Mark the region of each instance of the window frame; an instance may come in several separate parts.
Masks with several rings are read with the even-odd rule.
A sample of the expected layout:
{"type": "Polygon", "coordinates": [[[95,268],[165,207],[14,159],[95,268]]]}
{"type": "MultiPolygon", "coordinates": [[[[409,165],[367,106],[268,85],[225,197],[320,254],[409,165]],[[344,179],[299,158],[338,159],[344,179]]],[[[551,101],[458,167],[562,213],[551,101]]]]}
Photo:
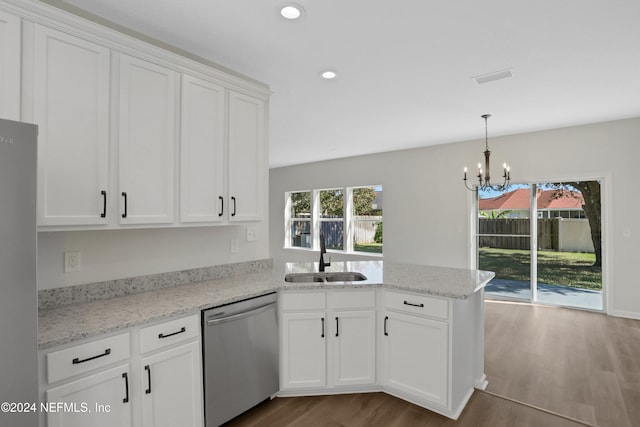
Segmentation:
{"type": "MultiPolygon", "coordinates": [[[[384,248],[381,253],[356,251],[354,243],[355,223],[354,215],[355,209],[353,202],[353,190],[360,188],[380,188],[384,194],[383,185],[361,185],[363,186],[343,187],[334,187],[306,190],[294,190],[285,192],[285,198],[284,221],[285,226],[284,241],[284,249],[302,250],[309,251],[320,251],[320,245],[319,238],[322,222],[338,222],[337,219],[327,218],[321,218],[320,211],[321,206],[320,195],[321,191],[334,190],[341,190],[343,195],[343,215],[342,219],[343,227],[343,249],[333,249],[327,248],[327,252],[361,255],[375,257],[383,257],[384,253],[384,248]],[[291,217],[291,194],[309,192],[311,193],[311,224],[310,228],[312,232],[310,237],[311,241],[310,247],[298,246],[293,246],[292,235],[292,222],[301,219],[291,217]]],[[[384,213],[380,216],[384,219],[384,213]]]]}

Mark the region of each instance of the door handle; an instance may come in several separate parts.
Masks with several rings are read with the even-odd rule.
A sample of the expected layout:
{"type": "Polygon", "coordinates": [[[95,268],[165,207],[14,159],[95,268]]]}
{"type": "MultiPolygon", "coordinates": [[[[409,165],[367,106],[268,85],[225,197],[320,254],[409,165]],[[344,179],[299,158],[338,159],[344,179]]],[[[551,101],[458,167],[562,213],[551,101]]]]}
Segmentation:
{"type": "Polygon", "coordinates": [[[388,316],[385,316],[384,321],[384,335],[387,336],[388,336],[387,326],[388,320],[388,316]]]}
{"type": "Polygon", "coordinates": [[[186,327],[182,326],[181,329],[175,332],[167,334],[161,333],[158,336],[159,339],[167,338],[182,333],[186,332],[186,327]]]}
{"type": "Polygon", "coordinates": [[[411,303],[405,300],[404,303],[404,305],[406,305],[410,306],[423,308],[424,306],[424,304],[422,303],[418,304],[414,303],[411,303]]]}
{"type": "Polygon", "coordinates": [[[129,401],[129,391],[128,374],[125,372],[126,373],[122,373],[122,378],[124,378],[125,384],[125,396],[123,399],[123,403],[128,403],[129,401]]]}
{"type": "Polygon", "coordinates": [[[321,319],[321,327],[322,325],[321,334],[321,338],[324,338],[325,336],[325,320],[323,316],[321,319]]]}
{"type": "Polygon", "coordinates": [[[221,208],[219,213],[218,216],[221,217],[223,216],[224,210],[224,198],[221,196],[217,197],[219,198],[221,204],[221,208]]]}
{"type": "Polygon", "coordinates": [[[145,389],[145,394],[150,394],[151,392],[151,377],[150,366],[146,364],[144,368],[147,373],[148,386],[146,390],[145,389]]]}
{"type": "Polygon", "coordinates": [[[232,196],[231,198],[233,205],[233,210],[231,214],[231,216],[235,216],[236,214],[236,198],[232,196]]]}
{"type": "Polygon", "coordinates": [[[107,356],[111,353],[111,349],[107,347],[103,353],[84,359],[75,358],[72,360],[72,364],[80,364],[86,362],[103,357],[107,356]]]}
{"type": "Polygon", "coordinates": [[[126,192],[122,192],[121,194],[124,199],[124,211],[122,215],[122,218],[126,218],[127,216],[127,194],[126,192]]]}
{"type": "Polygon", "coordinates": [[[339,337],[339,318],[337,317],[335,317],[336,325],[336,332],[335,336],[338,337],[339,337]]]}
{"type": "Polygon", "coordinates": [[[101,193],[103,200],[103,210],[101,214],[100,215],[101,218],[105,218],[106,217],[107,207],[107,192],[103,190],[101,193]]]}

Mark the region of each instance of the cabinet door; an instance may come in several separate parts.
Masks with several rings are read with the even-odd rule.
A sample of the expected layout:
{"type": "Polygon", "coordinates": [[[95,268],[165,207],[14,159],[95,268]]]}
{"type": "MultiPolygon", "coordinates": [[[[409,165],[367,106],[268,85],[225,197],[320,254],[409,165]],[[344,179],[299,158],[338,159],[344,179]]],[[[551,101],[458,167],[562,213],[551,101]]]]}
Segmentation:
{"type": "Polygon", "coordinates": [[[141,368],[142,417],[143,426],[154,427],[173,427],[177,426],[192,427],[199,427],[203,425],[202,386],[201,352],[199,340],[142,359],[141,368]]]}
{"type": "Polygon", "coordinates": [[[324,312],[314,312],[310,313],[282,313],[281,354],[282,361],[281,370],[281,388],[288,389],[322,387],[326,386],[326,338],[327,326],[324,312]]]}
{"type": "Polygon", "coordinates": [[[174,219],[174,182],[175,134],[176,76],[175,72],[155,64],[125,55],[120,55],[120,69],[119,82],[120,86],[119,135],[119,172],[120,224],[171,223],[174,219]]]}
{"type": "Polygon", "coordinates": [[[70,35],[36,24],[34,34],[34,122],[39,125],[38,160],[38,225],[86,225],[107,223],[108,171],[109,73],[109,49],[70,35]]]}
{"type": "Polygon", "coordinates": [[[365,310],[363,311],[356,311],[334,312],[332,317],[333,361],[332,370],[333,385],[358,385],[375,383],[375,374],[376,370],[375,357],[376,348],[375,343],[375,310],[365,310]]]}
{"type": "Polygon", "coordinates": [[[18,121],[20,120],[20,74],[21,52],[21,31],[20,18],[9,14],[0,10],[0,94],[0,118],[18,121]]]}
{"type": "Polygon", "coordinates": [[[132,415],[130,399],[129,368],[128,364],[94,374],[46,391],[46,400],[51,406],[47,414],[47,427],[83,427],[90,426],[95,427],[130,426],[132,422],[132,415]]]}
{"type": "Polygon", "coordinates": [[[229,91],[229,114],[228,145],[229,159],[228,163],[229,189],[229,221],[236,221],[261,220],[263,213],[264,184],[267,169],[264,146],[265,140],[265,104],[263,100],[235,92],[229,91]]]}
{"type": "Polygon", "coordinates": [[[386,311],[383,323],[383,347],[384,385],[439,405],[448,406],[448,327],[447,323],[386,311]]]}
{"type": "Polygon", "coordinates": [[[225,210],[230,208],[224,204],[224,175],[225,171],[224,130],[224,121],[225,95],[223,87],[188,75],[182,75],[182,102],[180,152],[180,222],[221,222],[224,218],[225,210]]]}

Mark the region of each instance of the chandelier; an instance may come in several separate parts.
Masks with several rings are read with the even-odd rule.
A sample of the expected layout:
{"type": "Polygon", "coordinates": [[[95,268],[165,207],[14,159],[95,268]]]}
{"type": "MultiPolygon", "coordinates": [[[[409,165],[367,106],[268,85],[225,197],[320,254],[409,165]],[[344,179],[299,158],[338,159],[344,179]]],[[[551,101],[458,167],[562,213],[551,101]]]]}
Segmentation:
{"type": "Polygon", "coordinates": [[[503,191],[508,189],[510,180],[510,167],[505,163],[503,163],[503,183],[499,185],[492,185],[490,179],[490,155],[491,153],[488,146],[488,140],[487,119],[492,116],[489,114],[485,114],[481,116],[485,122],[485,149],[484,153],[485,159],[485,166],[483,171],[482,164],[478,162],[478,171],[477,175],[478,183],[477,187],[469,186],[467,178],[467,166],[464,167],[464,175],[463,180],[466,186],[470,191],[487,190],[491,189],[497,191],[503,191]]]}

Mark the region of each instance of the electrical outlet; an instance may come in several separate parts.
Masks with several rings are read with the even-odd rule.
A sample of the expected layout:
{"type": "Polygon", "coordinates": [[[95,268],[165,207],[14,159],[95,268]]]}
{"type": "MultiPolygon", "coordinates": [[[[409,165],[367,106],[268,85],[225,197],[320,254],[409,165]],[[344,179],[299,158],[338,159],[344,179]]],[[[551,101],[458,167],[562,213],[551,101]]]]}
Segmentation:
{"type": "Polygon", "coordinates": [[[258,240],[257,229],[256,227],[250,226],[246,228],[246,238],[247,242],[251,242],[256,241],[258,240]]]}
{"type": "Polygon", "coordinates": [[[77,272],[81,271],[81,255],[79,251],[64,252],[64,272],[66,273],[73,272],[77,272]]]}
{"type": "Polygon", "coordinates": [[[238,253],[239,251],[239,239],[233,239],[232,238],[230,247],[231,253],[238,253]]]}

